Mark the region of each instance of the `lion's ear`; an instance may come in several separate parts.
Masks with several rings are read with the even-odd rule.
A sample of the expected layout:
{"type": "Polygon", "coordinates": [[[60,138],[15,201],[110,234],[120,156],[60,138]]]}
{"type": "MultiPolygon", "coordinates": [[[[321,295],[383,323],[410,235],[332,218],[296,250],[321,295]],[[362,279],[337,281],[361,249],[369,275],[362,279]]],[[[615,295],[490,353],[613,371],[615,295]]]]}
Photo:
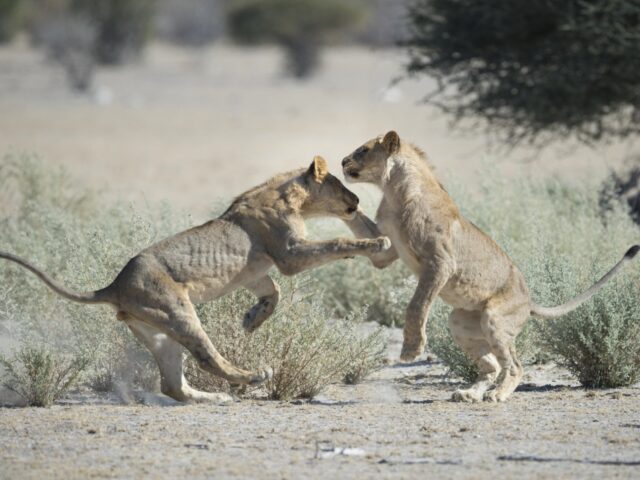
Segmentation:
{"type": "Polygon", "coordinates": [[[385,134],[385,135],[381,142],[386,151],[390,154],[394,154],[399,150],[400,146],[400,140],[399,136],[396,132],[392,130],[385,134]]]}
{"type": "Polygon", "coordinates": [[[320,184],[328,174],[328,166],[326,161],[320,156],[315,156],[307,172],[307,175],[314,180],[320,184]]]}

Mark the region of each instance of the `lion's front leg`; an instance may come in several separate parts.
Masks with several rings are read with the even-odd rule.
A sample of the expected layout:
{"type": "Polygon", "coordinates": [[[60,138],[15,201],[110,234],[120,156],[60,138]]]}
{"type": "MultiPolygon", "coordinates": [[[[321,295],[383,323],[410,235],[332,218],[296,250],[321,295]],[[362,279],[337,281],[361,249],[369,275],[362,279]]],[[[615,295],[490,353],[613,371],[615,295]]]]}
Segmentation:
{"type": "MultiPolygon", "coordinates": [[[[343,221],[356,237],[360,239],[367,238],[374,238],[381,237],[382,235],[376,223],[364,214],[359,208],[353,219],[343,221]]],[[[398,254],[395,248],[393,246],[381,252],[369,254],[368,256],[373,265],[377,268],[385,268],[391,264],[399,258],[398,254]]]]}
{"type": "Polygon", "coordinates": [[[374,239],[362,239],[358,240],[346,239],[338,239],[316,242],[311,242],[304,240],[298,240],[284,248],[279,249],[273,256],[273,260],[280,271],[286,275],[293,275],[334,261],[351,257],[355,255],[361,255],[366,256],[388,250],[391,246],[390,240],[384,236],[374,239]]]}
{"type": "Polygon", "coordinates": [[[274,282],[272,278],[267,275],[246,286],[246,288],[253,292],[258,298],[258,303],[251,308],[245,315],[243,321],[243,327],[247,332],[251,333],[261,326],[261,324],[271,316],[278,303],[280,295],[280,290],[278,284],[274,282]]]}
{"type": "Polygon", "coordinates": [[[431,305],[433,303],[448,280],[449,276],[448,271],[443,265],[434,263],[429,265],[421,275],[418,282],[417,288],[407,309],[405,323],[403,333],[403,344],[400,357],[402,361],[412,361],[423,353],[427,339],[425,330],[425,326],[431,305]]]}

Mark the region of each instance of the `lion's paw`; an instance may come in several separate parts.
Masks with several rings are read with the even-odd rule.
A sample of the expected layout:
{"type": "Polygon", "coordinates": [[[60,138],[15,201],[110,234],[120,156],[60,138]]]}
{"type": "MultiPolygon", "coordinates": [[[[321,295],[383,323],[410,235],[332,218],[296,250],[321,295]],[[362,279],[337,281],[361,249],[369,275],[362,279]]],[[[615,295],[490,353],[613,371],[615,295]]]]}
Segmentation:
{"type": "Polygon", "coordinates": [[[455,391],[452,395],[451,400],[455,402],[475,403],[481,401],[481,397],[474,390],[470,389],[464,390],[460,389],[455,391]]]}
{"type": "Polygon", "coordinates": [[[391,248],[391,240],[385,236],[381,236],[371,241],[372,249],[371,248],[372,253],[378,253],[385,252],[391,248]]]}
{"type": "Polygon", "coordinates": [[[416,349],[417,350],[411,349],[413,350],[405,350],[404,347],[400,355],[400,360],[403,362],[412,362],[416,360],[420,355],[420,351],[416,349]]]}
{"type": "Polygon", "coordinates": [[[424,350],[424,346],[426,343],[426,338],[425,341],[421,341],[418,343],[403,343],[403,344],[400,356],[400,360],[404,362],[410,362],[414,361],[422,354],[424,350]]]}
{"type": "Polygon", "coordinates": [[[487,391],[484,395],[484,401],[493,403],[502,402],[506,399],[506,397],[498,392],[498,390],[489,390],[491,391],[487,391]]]}
{"type": "Polygon", "coordinates": [[[258,374],[255,375],[251,380],[250,385],[254,386],[259,385],[273,378],[273,370],[269,367],[268,367],[258,374]]]}
{"type": "Polygon", "coordinates": [[[211,396],[209,400],[211,403],[215,403],[221,405],[226,405],[234,402],[235,401],[233,397],[228,394],[224,393],[210,393],[211,396]]]}

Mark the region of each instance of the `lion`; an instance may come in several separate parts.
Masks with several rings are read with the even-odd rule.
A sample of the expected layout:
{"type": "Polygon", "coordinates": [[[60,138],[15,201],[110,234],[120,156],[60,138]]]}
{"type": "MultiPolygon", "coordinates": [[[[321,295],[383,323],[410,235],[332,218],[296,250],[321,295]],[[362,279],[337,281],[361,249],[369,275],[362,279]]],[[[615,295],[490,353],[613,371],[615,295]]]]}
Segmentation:
{"type": "Polygon", "coordinates": [[[425,325],[432,302],[439,296],[453,308],[448,321],[454,340],[476,365],[480,374],[470,388],[458,390],[453,394],[453,401],[477,402],[483,400],[501,403],[510,396],[523,377],[523,368],[516,355],[515,339],[531,315],[545,319],[555,318],[572,311],[599,291],[640,249],[638,245],[631,247],[617,264],[588,290],[562,305],[554,307],[543,307],[533,302],[522,274],[505,252],[486,234],[464,217],[428,165],[423,152],[408,142],[402,141],[396,132],[390,131],[386,135],[371,139],[343,159],[342,164],[346,181],[352,183],[363,182],[375,184],[384,192],[374,223],[359,210],[355,219],[346,223],[358,238],[385,236],[391,238],[392,248],[370,258],[376,267],[383,268],[400,258],[418,278],[418,286],[407,308],[401,355],[401,361],[412,361],[423,352],[426,342],[425,325]]]}
{"type": "Polygon", "coordinates": [[[281,174],[237,197],[226,211],[218,218],[165,239],[147,248],[131,259],[111,284],[104,288],[86,293],[72,292],[27,261],[11,254],[0,252],[0,257],[14,262],[33,272],[56,293],[72,301],[90,304],[110,304],[116,308],[118,319],[124,321],[132,332],[152,353],[160,369],[162,393],[180,402],[207,402],[224,403],[232,400],[228,394],[201,392],[189,386],[183,374],[182,345],[193,355],[201,369],[224,378],[232,384],[259,384],[271,378],[271,369],[255,372],[246,371],[234,366],[219,354],[204,330],[194,308],[194,304],[207,302],[227,294],[240,287],[245,287],[257,296],[258,301],[244,316],[243,327],[251,333],[271,316],[279,301],[279,287],[268,274],[274,264],[282,274],[289,276],[339,259],[377,254],[390,247],[390,239],[338,239],[314,242],[306,240],[304,219],[316,216],[332,216],[344,220],[353,219],[360,199],[329,172],[324,158],[315,157],[310,167],[281,174]]]}

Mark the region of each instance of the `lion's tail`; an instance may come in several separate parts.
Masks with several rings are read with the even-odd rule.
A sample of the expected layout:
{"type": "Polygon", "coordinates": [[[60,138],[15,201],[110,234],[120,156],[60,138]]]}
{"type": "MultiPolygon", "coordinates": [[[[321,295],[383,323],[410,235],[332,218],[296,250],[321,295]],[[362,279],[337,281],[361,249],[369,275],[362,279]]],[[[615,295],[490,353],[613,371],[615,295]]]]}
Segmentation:
{"type": "Polygon", "coordinates": [[[618,262],[599,280],[587,290],[565,303],[554,307],[545,307],[532,303],[531,314],[539,318],[546,319],[551,319],[559,317],[572,311],[596,294],[610,280],[622,269],[625,264],[633,259],[640,250],[640,245],[634,245],[626,252],[622,259],[618,262]]]}
{"type": "Polygon", "coordinates": [[[61,296],[72,301],[89,304],[100,303],[114,303],[113,295],[108,287],[97,291],[80,293],[72,291],[51,278],[45,273],[29,262],[17,256],[4,252],[0,251],[0,257],[16,263],[29,270],[39,277],[48,287],[61,296]]]}

